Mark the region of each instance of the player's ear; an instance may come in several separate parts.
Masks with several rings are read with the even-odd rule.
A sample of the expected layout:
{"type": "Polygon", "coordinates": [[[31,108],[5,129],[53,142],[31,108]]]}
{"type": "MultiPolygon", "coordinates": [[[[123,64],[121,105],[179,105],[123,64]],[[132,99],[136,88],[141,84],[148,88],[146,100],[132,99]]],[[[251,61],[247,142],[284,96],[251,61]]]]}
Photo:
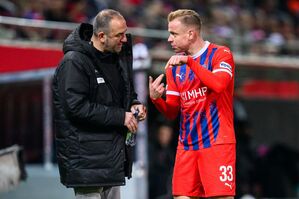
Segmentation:
{"type": "Polygon", "coordinates": [[[190,41],[194,40],[195,36],[195,34],[196,34],[194,30],[189,30],[188,32],[188,36],[189,40],[192,40],[190,41]]]}

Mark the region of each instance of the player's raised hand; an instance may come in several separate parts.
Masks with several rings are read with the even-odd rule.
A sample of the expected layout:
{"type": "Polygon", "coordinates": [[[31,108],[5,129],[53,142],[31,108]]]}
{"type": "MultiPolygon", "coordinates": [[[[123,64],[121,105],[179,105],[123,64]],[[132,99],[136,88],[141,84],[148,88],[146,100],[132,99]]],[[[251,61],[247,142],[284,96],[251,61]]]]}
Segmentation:
{"type": "Polygon", "coordinates": [[[166,69],[173,66],[177,65],[181,65],[187,63],[188,57],[187,55],[173,55],[168,61],[166,65],[165,64],[165,69],[166,69]]]}
{"type": "Polygon", "coordinates": [[[162,80],[164,76],[164,74],[159,75],[154,81],[153,79],[150,75],[149,80],[149,88],[150,98],[155,99],[156,99],[160,98],[165,90],[164,85],[164,83],[161,83],[162,80]]]}

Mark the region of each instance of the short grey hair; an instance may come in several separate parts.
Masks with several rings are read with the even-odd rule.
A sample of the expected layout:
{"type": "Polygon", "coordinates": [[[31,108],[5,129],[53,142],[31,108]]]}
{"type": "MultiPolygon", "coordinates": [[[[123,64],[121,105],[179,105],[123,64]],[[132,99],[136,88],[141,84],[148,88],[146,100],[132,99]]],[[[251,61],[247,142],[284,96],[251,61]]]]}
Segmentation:
{"type": "Polygon", "coordinates": [[[93,24],[93,34],[97,35],[99,32],[103,32],[106,34],[108,34],[110,30],[109,24],[110,26],[110,21],[114,18],[124,18],[118,11],[111,9],[104,9],[98,13],[94,19],[93,24]]]}

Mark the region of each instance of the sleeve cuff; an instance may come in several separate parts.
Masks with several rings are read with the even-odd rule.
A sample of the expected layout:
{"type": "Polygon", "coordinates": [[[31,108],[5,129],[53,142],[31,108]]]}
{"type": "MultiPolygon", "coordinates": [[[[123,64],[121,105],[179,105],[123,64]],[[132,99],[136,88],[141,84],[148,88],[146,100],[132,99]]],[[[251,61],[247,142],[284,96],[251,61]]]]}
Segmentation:
{"type": "Polygon", "coordinates": [[[131,102],[131,106],[134,105],[139,104],[143,104],[141,102],[136,99],[135,99],[131,102]]]}
{"type": "Polygon", "coordinates": [[[155,104],[160,102],[164,100],[162,99],[161,97],[156,99],[150,98],[153,103],[155,104]]]}

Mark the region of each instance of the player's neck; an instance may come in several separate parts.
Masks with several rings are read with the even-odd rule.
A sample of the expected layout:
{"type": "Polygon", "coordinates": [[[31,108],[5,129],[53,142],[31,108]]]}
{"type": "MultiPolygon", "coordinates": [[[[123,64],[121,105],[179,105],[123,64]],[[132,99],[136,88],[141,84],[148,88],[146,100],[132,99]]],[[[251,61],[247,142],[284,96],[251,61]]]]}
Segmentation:
{"type": "Polygon", "coordinates": [[[188,49],[188,54],[192,56],[199,52],[203,47],[204,49],[205,43],[206,42],[202,39],[199,39],[197,40],[193,43],[191,44],[189,50],[188,49]]]}

